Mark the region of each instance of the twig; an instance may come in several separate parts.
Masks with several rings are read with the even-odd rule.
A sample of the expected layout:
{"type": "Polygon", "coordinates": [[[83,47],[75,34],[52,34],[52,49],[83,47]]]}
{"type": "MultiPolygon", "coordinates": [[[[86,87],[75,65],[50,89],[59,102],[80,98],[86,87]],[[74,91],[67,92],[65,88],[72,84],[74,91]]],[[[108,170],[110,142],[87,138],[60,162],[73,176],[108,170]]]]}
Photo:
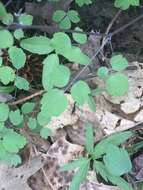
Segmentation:
{"type": "Polygon", "coordinates": [[[112,27],[116,20],[119,16],[121,14],[122,10],[119,10],[113,18],[109,24],[106,30],[105,34],[106,36],[109,32],[111,28],[112,27]]]}
{"type": "Polygon", "coordinates": [[[41,25],[30,25],[32,26],[27,25],[23,25],[16,23],[12,23],[14,24],[11,24],[6,27],[1,27],[1,31],[3,29],[13,30],[17,29],[30,30],[38,30],[49,33],[50,34],[54,33],[55,32],[60,32],[71,33],[75,33],[84,34],[97,36],[101,36],[103,35],[97,32],[88,32],[75,30],[69,29],[60,29],[52,26],[44,25],[45,26],[41,25]]]}
{"type": "Polygon", "coordinates": [[[11,2],[12,4],[12,0],[9,0],[4,6],[6,8],[11,2]]]}
{"type": "Polygon", "coordinates": [[[18,100],[13,102],[8,103],[8,105],[12,106],[15,105],[22,104],[24,102],[34,98],[43,94],[44,92],[44,90],[41,90],[37,92],[32,94],[31,95],[18,100]]]}
{"type": "Polygon", "coordinates": [[[118,33],[119,33],[125,30],[125,29],[129,27],[143,18],[143,14],[142,14],[136,18],[128,23],[124,25],[118,29],[110,33],[109,35],[112,37],[118,33]]]}
{"type": "Polygon", "coordinates": [[[81,75],[87,68],[93,64],[92,61],[100,52],[107,43],[108,42],[108,38],[106,38],[103,43],[97,50],[94,55],[91,59],[91,63],[83,67],[83,68],[72,80],[65,89],[64,92],[66,92],[77,79],[78,81],[78,79],[81,75]]]}

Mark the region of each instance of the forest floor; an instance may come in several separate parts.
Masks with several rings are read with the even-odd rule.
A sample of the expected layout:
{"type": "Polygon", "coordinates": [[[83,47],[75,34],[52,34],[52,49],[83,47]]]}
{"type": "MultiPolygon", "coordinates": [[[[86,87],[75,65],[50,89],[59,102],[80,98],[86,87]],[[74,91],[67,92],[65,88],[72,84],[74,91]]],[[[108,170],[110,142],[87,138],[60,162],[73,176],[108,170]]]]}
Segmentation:
{"type": "MultiPolygon", "coordinates": [[[[65,163],[79,156],[83,155],[83,146],[85,141],[85,137],[83,125],[87,121],[92,122],[94,129],[94,139],[95,143],[99,142],[102,139],[116,132],[123,131],[130,129],[137,134],[124,145],[132,150],[132,161],[134,169],[134,172],[124,177],[134,186],[135,189],[139,189],[138,184],[142,185],[143,177],[143,148],[135,149],[135,143],[142,142],[143,136],[143,132],[142,128],[143,124],[143,44],[143,19],[135,23],[121,32],[116,34],[111,40],[104,50],[104,56],[109,60],[111,53],[121,53],[128,59],[130,67],[135,68],[126,71],[126,75],[129,77],[130,87],[128,94],[119,98],[112,98],[105,94],[104,94],[95,98],[97,109],[95,113],[92,112],[87,105],[86,105],[81,108],[76,108],[73,114],[74,102],[69,94],[67,94],[69,105],[66,111],[59,117],[52,120],[48,127],[52,129],[56,126],[59,126],[55,130],[55,135],[48,140],[43,140],[37,135],[31,133],[27,135],[29,142],[27,146],[21,153],[23,160],[22,165],[16,168],[10,168],[4,165],[0,165],[0,184],[5,184],[4,187],[0,186],[0,190],[31,190],[67,190],[74,172],[65,172],[61,173],[59,170],[60,165],[65,163]],[[8,182],[11,185],[9,189],[5,189],[5,186],[8,182]]],[[[91,31],[105,33],[106,30],[109,24],[118,11],[116,8],[113,8],[113,4],[111,0],[97,0],[92,5],[79,8],[72,5],[79,12],[81,19],[81,27],[86,31],[91,31]]],[[[16,12],[21,8],[34,16],[36,24],[42,23],[53,24],[48,13],[48,8],[40,8],[35,11],[34,3],[27,2],[19,3],[9,5],[8,8],[11,12],[16,12]]],[[[37,91],[41,78],[41,59],[37,56],[31,56],[27,65],[27,70],[20,71],[26,77],[36,89],[37,91]]],[[[101,180],[91,171],[89,171],[88,178],[80,187],[80,190],[118,190],[120,189],[101,180]]],[[[132,8],[128,11],[122,11],[111,28],[110,32],[114,31],[133,20],[143,12],[143,8],[132,8]]],[[[81,46],[84,52],[88,54],[92,57],[94,50],[98,48],[95,42],[97,40],[101,43],[101,39],[95,39],[91,36],[89,36],[87,44],[81,46]]],[[[100,82],[96,77],[87,81],[92,88],[102,81],[100,82]]],[[[27,96],[27,94],[18,94],[17,98],[27,96]]],[[[28,35],[38,32],[30,30],[28,35]]],[[[100,64],[104,64],[104,60],[101,60],[100,64]]],[[[75,62],[75,70],[78,69],[75,62]]],[[[143,190],[143,186],[139,188],[143,190]]]]}

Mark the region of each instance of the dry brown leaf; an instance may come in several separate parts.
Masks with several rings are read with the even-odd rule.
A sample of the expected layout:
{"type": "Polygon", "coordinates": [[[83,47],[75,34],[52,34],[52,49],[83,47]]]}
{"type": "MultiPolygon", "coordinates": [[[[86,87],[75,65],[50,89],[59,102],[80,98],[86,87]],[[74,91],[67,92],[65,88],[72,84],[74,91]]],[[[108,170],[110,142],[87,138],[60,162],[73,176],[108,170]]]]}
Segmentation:
{"type": "Polygon", "coordinates": [[[50,190],[46,187],[50,186],[51,190],[57,190],[61,189],[66,190],[66,189],[69,185],[71,181],[74,171],[61,172],[59,169],[61,166],[78,157],[81,155],[82,155],[83,149],[83,147],[82,146],[69,143],[64,137],[62,137],[53,144],[50,148],[47,153],[46,159],[46,163],[44,167],[43,166],[45,176],[44,174],[40,173],[43,172],[42,169],[29,179],[30,180],[29,183],[30,187],[34,190],[43,190],[45,187],[45,190],[50,190]],[[32,181],[34,181],[33,185],[32,182],[32,181]],[[37,185],[40,184],[41,186],[37,185]],[[42,176],[42,181],[41,179],[42,176]]]}

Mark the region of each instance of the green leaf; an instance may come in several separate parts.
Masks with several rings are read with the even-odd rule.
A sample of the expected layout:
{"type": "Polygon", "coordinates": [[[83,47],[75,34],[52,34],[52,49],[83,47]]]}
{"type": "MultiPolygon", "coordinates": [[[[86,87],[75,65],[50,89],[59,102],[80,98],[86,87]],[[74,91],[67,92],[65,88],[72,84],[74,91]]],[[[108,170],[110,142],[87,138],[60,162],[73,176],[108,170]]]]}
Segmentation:
{"type": "Polygon", "coordinates": [[[0,2],[0,19],[2,23],[7,25],[12,24],[13,20],[13,15],[9,13],[7,13],[6,9],[2,2],[0,2]]]}
{"type": "Polygon", "coordinates": [[[95,158],[99,158],[104,154],[105,154],[109,144],[112,144],[118,146],[122,143],[126,141],[128,139],[133,135],[133,133],[129,131],[125,131],[127,132],[122,132],[115,134],[112,135],[105,139],[101,141],[95,146],[94,151],[94,156],[95,158]]]}
{"type": "Polygon", "coordinates": [[[97,72],[97,76],[102,79],[104,79],[108,77],[108,68],[103,66],[99,68],[97,72]]]}
{"type": "Polygon", "coordinates": [[[115,55],[117,56],[113,56],[110,60],[110,63],[113,69],[113,70],[117,71],[121,71],[125,70],[128,65],[128,61],[125,59],[127,58],[125,58],[121,55],[115,55]]]}
{"type": "Polygon", "coordinates": [[[84,5],[88,5],[92,3],[92,1],[90,0],[75,0],[76,3],[81,7],[84,5]]]}
{"type": "Polygon", "coordinates": [[[7,30],[0,30],[0,48],[3,49],[11,47],[13,45],[14,41],[12,34],[7,30]]]}
{"type": "Polygon", "coordinates": [[[94,150],[94,138],[93,131],[93,127],[91,123],[86,123],[85,128],[86,133],[85,134],[85,140],[86,138],[85,145],[86,151],[90,154],[92,154],[94,150]]]}
{"type": "Polygon", "coordinates": [[[63,87],[68,83],[70,76],[70,71],[68,67],[61,65],[59,65],[59,59],[57,55],[56,54],[52,54],[50,55],[44,60],[43,64],[44,64],[42,76],[42,83],[45,90],[49,90],[53,88],[54,86],[59,87],[63,87]]]}
{"type": "Polygon", "coordinates": [[[91,111],[96,112],[96,106],[94,98],[90,95],[88,97],[88,104],[91,110],[91,111]]]}
{"type": "Polygon", "coordinates": [[[71,45],[71,41],[68,35],[64,33],[60,32],[56,33],[55,32],[53,39],[51,41],[52,47],[55,49],[56,53],[62,55],[69,60],[75,62],[85,65],[90,63],[90,58],[81,51],[80,48],[72,46],[71,45]]]}
{"type": "Polygon", "coordinates": [[[25,14],[21,14],[23,15],[20,15],[18,19],[20,24],[23,25],[32,25],[33,20],[33,16],[31,15],[25,14]]]}
{"type": "Polygon", "coordinates": [[[85,65],[90,64],[91,60],[90,59],[87,55],[82,52],[80,48],[76,47],[72,46],[74,47],[68,49],[68,48],[66,49],[63,55],[65,57],[70,61],[78,63],[82,65],[85,65]]]}
{"type": "Polygon", "coordinates": [[[5,8],[5,7],[1,1],[0,3],[0,20],[4,19],[3,18],[3,16],[4,18],[7,13],[6,9],[5,8]]]}
{"type": "Polygon", "coordinates": [[[32,53],[38,54],[41,55],[48,54],[53,51],[53,49],[50,44],[50,39],[44,36],[35,36],[30,38],[24,39],[22,40],[20,44],[21,47],[26,50],[32,53]]]}
{"type": "Polygon", "coordinates": [[[21,108],[23,114],[27,114],[32,112],[34,110],[35,104],[36,103],[31,102],[27,102],[23,104],[21,108]]]}
{"type": "MultiPolygon", "coordinates": [[[[85,34],[78,33],[74,32],[72,35],[74,40],[79,43],[81,44],[85,44],[87,41],[87,35],[85,34]]],[[[76,26],[75,31],[81,31],[82,33],[83,30],[81,28],[77,27],[76,26]]]]}
{"type": "Polygon", "coordinates": [[[28,127],[32,130],[36,128],[37,126],[37,120],[35,118],[29,117],[28,122],[28,127]]]}
{"type": "Polygon", "coordinates": [[[0,58],[0,68],[2,66],[3,62],[3,58],[1,56],[0,58]]]}
{"type": "Polygon", "coordinates": [[[11,166],[16,166],[20,164],[21,164],[22,161],[20,156],[17,154],[13,154],[11,155],[10,153],[9,158],[7,156],[6,162],[11,166]]]}
{"type": "Polygon", "coordinates": [[[89,87],[86,82],[79,80],[81,81],[76,82],[72,87],[71,90],[71,94],[74,100],[78,105],[82,105],[87,102],[88,98],[88,96],[90,93],[91,92],[89,87]]]}
{"type": "Polygon", "coordinates": [[[23,121],[23,114],[22,116],[19,109],[18,109],[14,111],[10,111],[9,116],[9,118],[12,124],[16,126],[20,125],[23,121]]]}
{"type": "Polygon", "coordinates": [[[15,73],[13,69],[11,67],[7,66],[4,66],[0,67],[0,81],[4,84],[6,85],[13,81],[14,81],[15,77],[15,73]]]}
{"type": "Polygon", "coordinates": [[[128,9],[131,5],[134,6],[139,6],[140,5],[140,1],[138,0],[125,0],[127,1],[119,0],[115,0],[114,6],[118,8],[122,8],[120,9],[124,10],[128,9]]]}
{"type": "Polygon", "coordinates": [[[69,190],[78,190],[80,185],[86,178],[89,167],[89,161],[88,161],[82,165],[75,174],[70,185],[69,190]]]}
{"type": "Polygon", "coordinates": [[[88,160],[89,159],[85,157],[82,157],[78,158],[78,159],[71,162],[63,165],[62,167],[61,165],[60,171],[66,171],[73,170],[77,168],[82,167],[82,165],[86,164],[88,160]]]}
{"type": "Polygon", "coordinates": [[[37,120],[39,124],[39,125],[44,126],[45,126],[50,122],[51,118],[47,113],[44,112],[46,111],[42,111],[40,112],[39,112],[37,116],[37,120]]]}
{"type": "Polygon", "coordinates": [[[10,13],[8,13],[3,17],[2,22],[2,23],[8,25],[12,24],[14,19],[12,14],[10,13]]]}
{"type": "Polygon", "coordinates": [[[19,39],[24,38],[24,33],[22,29],[16,29],[14,32],[14,36],[17,40],[21,40],[19,39]]]}
{"type": "Polygon", "coordinates": [[[57,89],[53,89],[51,90],[47,93],[44,94],[42,98],[41,103],[42,105],[41,110],[45,111],[49,117],[55,116],[59,116],[60,114],[64,112],[68,105],[68,102],[66,97],[63,92],[63,91],[57,89]]]}
{"type": "Polygon", "coordinates": [[[0,133],[4,128],[5,127],[4,122],[0,122],[0,133]]]}
{"type": "Polygon", "coordinates": [[[68,16],[67,16],[59,23],[59,27],[62,29],[70,29],[71,27],[71,22],[68,16]]]}
{"type": "Polygon", "coordinates": [[[0,140],[0,160],[3,160],[7,155],[7,153],[2,143],[2,140],[0,140]]]}
{"type": "Polygon", "coordinates": [[[109,95],[114,96],[121,96],[125,95],[125,92],[126,94],[129,88],[129,84],[128,77],[125,75],[121,73],[116,73],[114,74],[113,74],[107,79],[106,84],[106,89],[109,94],[109,95]]]}
{"type": "Polygon", "coordinates": [[[109,174],[108,178],[113,184],[118,186],[119,187],[124,190],[134,190],[130,184],[122,178],[120,177],[114,176],[110,176],[109,174]]]}
{"type": "Polygon", "coordinates": [[[18,134],[12,130],[10,131],[5,135],[3,136],[3,140],[2,142],[5,149],[9,152],[13,153],[17,153],[19,150],[20,149],[24,147],[26,145],[26,141],[25,137],[19,134],[18,134]]]}
{"type": "Polygon", "coordinates": [[[29,90],[29,82],[25,79],[23,77],[17,76],[16,77],[14,85],[19,89],[22,90],[29,90]]]}
{"type": "Polygon", "coordinates": [[[25,66],[26,59],[26,55],[25,54],[21,48],[17,48],[16,46],[11,46],[13,47],[9,48],[8,53],[13,66],[17,69],[19,69],[25,66]]]}
{"type": "Polygon", "coordinates": [[[48,137],[52,135],[52,133],[51,129],[44,127],[40,130],[40,135],[43,139],[47,139],[48,137]]]}
{"type": "Polygon", "coordinates": [[[131,171],[132,167],[131,161],[128,153],[125,149],[117,147],[117,146],[110,144],[109,143],[107,150],[106,149],[106,154],[103,158],[105,165],[110,174],[116,176],[120,176],[131,171]]]}
{"type": "Polygon", "coordinates": [[[78,23],[80,20],[79,16],[77,11],[73,10],[71,10],[67,12],[67,15],[72,22],[74,23],[78,23]]]}
{"type": "Polygon", "coordinates": [[[3,157],[1,161],[2,161],[6,164],[12,167],[12,166],[16,166],[20,164],[21,164],[22,161],[20,156],[17,154],[10,153],[6,152],[5,156],[3,157]]]}
{"type": "Polygon", "coordinates": [[[63,65],[59,65],[55,70],[53,81],[54,81],[54,85],[57,87],[63,87],[67,85],[69,81],[70,77],[70,72],[69,68],[63,65]]]}
{"type": "Polygon", "coordinates": [[[56,69],[59,64],[59,57],[55,54],[50,54],[52,55],[47,56],[45,60],[43,61],[44,67],[43,65],[42,81],[43,86],[45,90],[49,90],[49,89],[53,88],[54,84],[55,72],[56,69]]]}
{"type": "Polygon", "coordinates": [[[105,166],[101,161],[94,160],[93,167],[94,171],[98,174],[100,174],[103,179],[107,182],[108,182],[108,178],[109,174],[106,167],[105,166]]]}
{"type": "Polygon", "coordinates": [[[58,32],[56,33],[55,33],[52,40],[51,39],[51,44],[54,49],[55,49],[56,53],[64,56],[66,50],[67,52],[67,49],[71,49],[71,41],[68,35],[62,32],[58,32]]]}
{"type": "Polygon", "coordinates": [[[8,105],[4,103],[0,103],[0,122],[6,121],[8,119],[9,109],[8,105]]]}
{"type": "Polygon", "coordinates": [[[53,19],[55,22],[59,22],[66,16],[66,12],[62,10],[58,10],[56,11],[55,11],[53,15],[53,19]]]}

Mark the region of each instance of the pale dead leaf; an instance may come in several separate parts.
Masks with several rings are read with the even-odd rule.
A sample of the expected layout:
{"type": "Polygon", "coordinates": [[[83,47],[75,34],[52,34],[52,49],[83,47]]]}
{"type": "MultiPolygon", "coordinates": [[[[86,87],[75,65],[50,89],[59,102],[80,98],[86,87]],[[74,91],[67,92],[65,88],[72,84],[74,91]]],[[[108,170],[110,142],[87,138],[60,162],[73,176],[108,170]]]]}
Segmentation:
{"type": "Polygon", "coordinates": [[[33,190],[43,190],[44,188],[47,190],[46,187],[50,186],[51,190],[57,190],[61,189],[66,190],[66,189],[69,185],[71,181],[74,171],[61,172],[59,169],[61,166],[68,162],[77,158],[82,155],[83,151],[83,147],[79,145],[69,143],[64,137],[62,137],[53,144],[50,148],[47,153],[46,159],[45,163],[46,162],[45,166],[43,167],[45,175],[45,176],[42,177],[42,182],[38,182],[41,181],[41,176],[40,178],[38,177],[43,175],[41,174],[42,170],[41,170],[31,177],[30,180],[31,182],[34,178],[35,179],[35,183],[36,184],[29,183],[33,190]],[[38,186],[38,184],[41,184],[41,187],[38,186]],[[34,185],[37,184],[38,188],[36,188],[36,185],[34,185]]]}

